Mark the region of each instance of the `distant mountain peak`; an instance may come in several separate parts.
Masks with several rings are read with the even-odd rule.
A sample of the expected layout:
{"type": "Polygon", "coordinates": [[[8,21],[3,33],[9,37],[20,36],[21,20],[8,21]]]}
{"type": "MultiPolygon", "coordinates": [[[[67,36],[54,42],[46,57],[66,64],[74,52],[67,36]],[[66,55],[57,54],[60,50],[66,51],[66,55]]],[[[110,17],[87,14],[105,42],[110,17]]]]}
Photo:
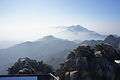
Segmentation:
{"type": "Polygon", "coordinates": [[[52,35],[48,35],[43,37],[45,39],[51,39],[56,38],[52,35]]]}
{"type": "Polygon", "coordinates": [[[44,37],[39,39],[38,41],[45,41],[48,40],[46,41],[51,40],[59,40],[61,39],[54,37],[56,36],[50,35],[46,35],[48,36],[44,36],[44,37]]]}
{"type": "Polygon", "coordinates": [[[89,30],[85,28],[80,25],[75,25],[67,27],[67,30],[74,32],[79,32],[83,31],[87,31],[89,30]]]}
{"type": "Polygon", "coordinates": [[[70,26],[62,27],[64,29],[60,29],[60,30],[57,34],[53,34],[56,36],[60,38],[65,39],[72,41],[76,41],[80,42],[78,41],[91,40],[102,40],[107,36],[98,33],[94,31],[88,29],[80,25],[74,25],[70,26]]]}

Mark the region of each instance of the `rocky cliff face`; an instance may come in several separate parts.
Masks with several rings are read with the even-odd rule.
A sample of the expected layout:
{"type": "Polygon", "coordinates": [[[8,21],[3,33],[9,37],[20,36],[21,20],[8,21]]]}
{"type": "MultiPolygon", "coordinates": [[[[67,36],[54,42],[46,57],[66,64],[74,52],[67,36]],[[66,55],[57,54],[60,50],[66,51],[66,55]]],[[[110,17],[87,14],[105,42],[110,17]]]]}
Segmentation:
{"type": "Polygon", "coordinates": [[[60,76],[61,80],[120,80],[119,73],[118,75],[120,68],[119,64],[115,62],[116,59],[120,60],[120,51],[117,49],[116,49],[109,45],[105,44],[101,44],[99,45],[98,45],[92,49],[90,48],[92,47],[86,46],[80,46],[72,51],[68,56],[65,62],[61,64],[63,65],[61,67],[58,71],[58,75],[60,76]]]}
{"type": "Polygon", "coordinates": [[[109,36],[105,38],[104,42],[109,44],[116,48],[120,48],[120,37],[112,35],[109,35],[109,36]]]}
{"type": "Polygon", "coordinates": [[[120,37],[118,36],[112,35],[107,36],[104,40],[86,40],[80,43],[80,45],[87,45],[93,47],[94,47],[99,44],[106,43],[104,44],[108,44],[114,47],[115,48],[119,48],[120,50],[120,37]]]}

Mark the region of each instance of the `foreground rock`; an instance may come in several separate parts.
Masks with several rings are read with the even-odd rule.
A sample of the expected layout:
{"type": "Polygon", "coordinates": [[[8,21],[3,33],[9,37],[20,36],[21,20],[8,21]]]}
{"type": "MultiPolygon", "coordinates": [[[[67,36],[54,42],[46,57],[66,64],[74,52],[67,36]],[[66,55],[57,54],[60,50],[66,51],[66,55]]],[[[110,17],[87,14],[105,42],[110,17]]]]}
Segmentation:
{"type": "Polygon", "coordinates": [[[57,70],[57,75],[59,75],[61,79],[62,80],[120,80],[119,74],[120,70],[120,68],[119,63],[116,63],[115,60],[120,60],[120,51],[117,49],[116,49],[109,45],[105,44],[101,44],[91,49],[91,47],[87,46],[80,46],[72,51],[68,56],[65,62],[61,64],[61,68],[57,70]]]}

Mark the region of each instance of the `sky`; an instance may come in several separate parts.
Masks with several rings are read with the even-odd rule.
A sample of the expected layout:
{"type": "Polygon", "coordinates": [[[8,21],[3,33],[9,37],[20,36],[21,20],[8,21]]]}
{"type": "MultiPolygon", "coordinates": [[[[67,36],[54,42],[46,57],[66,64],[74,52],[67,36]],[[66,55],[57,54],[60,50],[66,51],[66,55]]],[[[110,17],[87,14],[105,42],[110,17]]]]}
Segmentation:
{"type": "Polygon", "coordinates": [[[56,31],[54,27],[57,26],[63,26],[78,25],[78,24],[84,27],[97,32],[101,34],[116,34],[120,35],[120,0],[0,0],[0,41],[5,40],[23,40],[21,41],[28,40],[33,40],[45,35],[47,35],[55,32],[56,31]]]}

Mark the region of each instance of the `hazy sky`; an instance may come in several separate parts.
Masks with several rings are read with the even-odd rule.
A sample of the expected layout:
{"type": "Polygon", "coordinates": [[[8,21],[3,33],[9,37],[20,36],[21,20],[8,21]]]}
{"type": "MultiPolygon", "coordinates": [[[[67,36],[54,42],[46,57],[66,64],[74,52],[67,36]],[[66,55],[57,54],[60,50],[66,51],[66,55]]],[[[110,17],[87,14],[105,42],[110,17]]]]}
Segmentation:
{"type": "Polygon", "coordinates": [[[104,34],[112,33],[115,34],[119,34],[120,36],[120,0],[0,0],[0,40],[30,40],[39,38],[41,35],[45,35],[54,32],[53,27],[54,26],[61,26],[65,25],[66,26],[78,24],[83,26],[91,30],[104,34]]]}

